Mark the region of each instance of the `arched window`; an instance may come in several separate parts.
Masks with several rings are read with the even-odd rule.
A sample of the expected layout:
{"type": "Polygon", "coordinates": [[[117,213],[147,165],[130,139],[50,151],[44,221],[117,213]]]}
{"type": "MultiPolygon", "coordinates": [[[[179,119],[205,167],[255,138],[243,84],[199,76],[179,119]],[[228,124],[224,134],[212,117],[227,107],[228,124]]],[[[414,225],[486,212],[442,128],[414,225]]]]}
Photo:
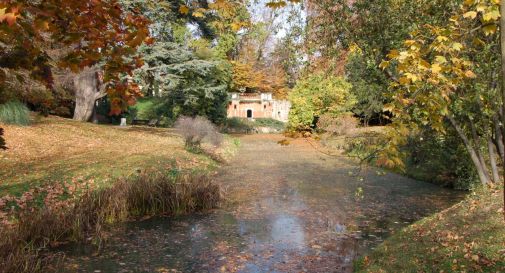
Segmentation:
{"type": "Polygon", "coordinates": [[[247,112],[247,118],[253,118],[253,110],[252,109],[248,109],[247,112]]]}

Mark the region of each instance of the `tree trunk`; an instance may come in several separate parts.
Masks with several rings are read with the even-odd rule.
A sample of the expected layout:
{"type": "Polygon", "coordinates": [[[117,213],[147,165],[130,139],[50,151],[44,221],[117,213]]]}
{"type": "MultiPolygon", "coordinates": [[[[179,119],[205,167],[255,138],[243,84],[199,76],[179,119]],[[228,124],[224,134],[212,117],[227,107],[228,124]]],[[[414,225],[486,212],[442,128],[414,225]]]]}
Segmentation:
{"type": "Polygon", "coordinates": [[[472,137],[474,146],[472,146],[475,151],[480,162],[481,167],[485,175],[486,175],[487,181],[491,181],[491,177],[489,175],[489,171],[487,167],[487,164],[485,160],[481,150],[482,144],[477,133],[475,126],[472,120],[470,118],[469,122],[471,129],[472,137]]]}
{"type": "Polygon", "coordinates": [[[494,149],[494,145],[491,139],[489,139],[488,142],[488,146],[490,162],[492,171],[493,181],[493,182],[498,183],[499,183],[500,179],[498,170],[497,165],[496,158],[496,154],[494,149]]]}
{"type": "MultiPolygon", "coordinates": [[[[504,144],[505,132],[505,76],[505,0],[500,0],[500,15],[501,13],[500,22],[500,34],[501,56],[501,69],[502,83],[501,87],[502,95],[502,114],[503,112],[502,119],[502,138],[501,140],[504,144]]],[[[504,187],[504,207],[504,220],[505,218],[505,179],[503,179],[504,187]]],[[[505,176],[505,161],[501,163],[503,163],[504,174],[505,176]]]]}
{"type": "Polygon", "coordinates": [[[0,150],[5,150],[7,149],[5,141],[3,137],[4,131],[4,129],[0,127],[0,150]]]}
{"type": "Polygon", "coordinates": [[[489,183],[488,174],[486,174],[476,151],[467,137],[460,126],[459,126],[457,122],[452,116],[448,116],[448,118],[451,123],[456,130],[458,134],[463,141],[466,148],[470,155],[472,161],[477,171],[479,178],[480,182],[483,184],[487,184],[489,183]]]}
{"type": "Polygon", "coordinates": [[[96,68],[85,68],[78,74],[76,76],[74,80],[74,87],[76,99],[76,105],[73,119],[76,120],[85,122],[89,121],[93,114],[96,100],[105,96],[106,95],[104,86],[100,87],[100,83],[96,68]]]}
{"type": "Polygon", "coordinates": [[[495,117],[493,120],[494,128],[494,132],[495,136],[493,140],[494,143],[497,149],[498,153],[499,156],[503,163],[504,161],[505,163],[505,149],[503,141],[502,132],[500,125],[500,122],[498,117],[495,117]]]}

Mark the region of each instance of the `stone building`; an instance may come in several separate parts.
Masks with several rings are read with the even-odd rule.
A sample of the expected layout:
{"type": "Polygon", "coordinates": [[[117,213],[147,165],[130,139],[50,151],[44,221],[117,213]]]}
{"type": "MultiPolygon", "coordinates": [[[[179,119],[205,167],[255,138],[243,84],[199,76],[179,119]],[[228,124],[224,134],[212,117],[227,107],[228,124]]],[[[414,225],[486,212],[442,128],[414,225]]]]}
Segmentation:
{"type": "Polygon", "coordinates": [[[291,105],[289,101],[285,100],[277,100],[273,99],[272,93],[231,93],[231,100],[229,104],[227,113],[229,118],[234,117],[254,119],[259,118],[270,118],[285,122],[287,122],[291,105]]]}

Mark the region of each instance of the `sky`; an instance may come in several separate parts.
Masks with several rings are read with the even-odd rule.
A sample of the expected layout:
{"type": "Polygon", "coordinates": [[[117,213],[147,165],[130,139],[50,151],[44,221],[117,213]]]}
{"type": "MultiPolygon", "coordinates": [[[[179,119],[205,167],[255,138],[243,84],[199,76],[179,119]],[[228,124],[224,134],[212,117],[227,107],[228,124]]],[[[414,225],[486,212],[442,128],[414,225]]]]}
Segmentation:
{"type": "Polygon", "coordinates": [[[289,30],[291,26],[288,21],[288,18],[291,12],[295,11],[299,12],[301,16],[300,20],[305,23],[306,19],[306,13],[301,4],[288,4],[288,6],[284,8],[273,10],[270,8],[266,7],[266,3],[271,0],[250,0],[250,5],[249,10],[251,14],[253,22],[259,22],[263,21],[265,17],[269,13],[274,12],[276,15],[275,24],[279,27],[277,33],[274,35],[276,39],[282,39],[286,34],[289,30]]]}

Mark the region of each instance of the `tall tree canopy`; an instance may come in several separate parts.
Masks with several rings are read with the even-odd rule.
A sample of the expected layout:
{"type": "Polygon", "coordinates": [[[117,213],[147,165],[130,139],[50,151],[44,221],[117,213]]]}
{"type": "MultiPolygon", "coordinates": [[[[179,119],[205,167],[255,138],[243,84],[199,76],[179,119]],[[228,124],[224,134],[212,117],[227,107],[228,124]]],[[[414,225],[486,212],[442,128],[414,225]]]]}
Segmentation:
{"type": "Polygon", "coordinates": [[[0,88],[4,88],[8,73],[13,73],[20,69],[28,71],[31,77],[42,82],[50,88],[54,83],[52,69],[55,65],[60,68],[67,68],[76,73],[86,67],[91,67],[97,64],[103,63],[103,81],[108,83],[107,91],[111,99],[113,112],[120,111],[125,102],[130,102],[139,91],[121,80],[121,74],[130,74],[139,63],[136,58],[126,61],[125,57],[135,55],[137,47],[144,42],[149,42],[148,20],[134,10],[126,11],[116,0],[106,1],[35,1],[7,0],[0,3],[0,46],[2,53],[0,57],[0,88]]]}

